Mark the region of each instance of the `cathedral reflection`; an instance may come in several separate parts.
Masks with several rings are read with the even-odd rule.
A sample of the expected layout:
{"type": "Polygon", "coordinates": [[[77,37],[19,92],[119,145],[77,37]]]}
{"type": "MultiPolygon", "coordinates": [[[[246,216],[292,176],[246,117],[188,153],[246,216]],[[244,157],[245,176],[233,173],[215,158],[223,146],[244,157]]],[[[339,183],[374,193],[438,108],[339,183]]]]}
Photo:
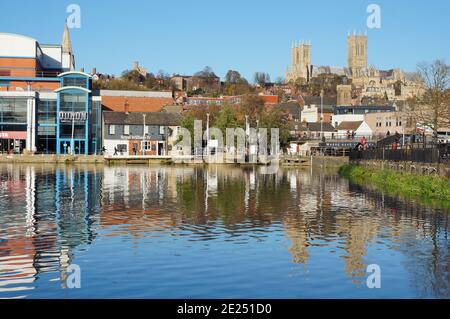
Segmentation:
{"type": "Polygon", "coordinates": [[[30,166],[2,165],[0,169],[0,211],[13,213],[0,213],[0,295],[27,296],[27,291],[36,287],[36,281],[46,273],[58,273],[61,284],[65,282],[67,270],[79,251],[85,250],[100,235],[110,237],[127,235],[136,238],[164,236],[188,236],[192,241],[237,240],[241,243],[264,239],[282,229],[292,264],[307,266],[316,257],[319,248],[327,247],[343,267],[332,271],[344,272],[350,282],[361,283],[364,278],[372,244],[380,237],[394,237],[397,241],[387,248],[401,252],[409,261],[411,275],[427,278],[417,289],[443,295],[447,293],[449,257],[448,236],[448,213],[427,209],[421,206],[353,185],[331,173],[292,169],[280,170],[276,175],[261,175],[258,167],[245,168],[222,166],[197,167],[179,166],[154,167],[124,166],[30,166]],[[424,249],[432,252],[432,259],[420,259],[414,253],[424,249]]]}

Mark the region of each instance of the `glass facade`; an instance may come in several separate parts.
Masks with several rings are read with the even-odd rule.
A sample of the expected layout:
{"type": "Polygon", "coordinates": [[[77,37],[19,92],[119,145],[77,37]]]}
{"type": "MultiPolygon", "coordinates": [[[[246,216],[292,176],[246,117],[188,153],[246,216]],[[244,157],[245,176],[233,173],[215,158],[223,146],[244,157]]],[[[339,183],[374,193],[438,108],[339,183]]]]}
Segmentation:
{"type": "Polygon", "coordinates": [[[102,148],[101,137],[101,101],[93,101],[90,89],[91,85],[91,80],[89,76],[75,72],[69,74],[64,74],[61,78],[62,89],[57,90],[58,96],[56,119],[56,154],[99,154],[102,148]]]}
{"type": "Polygon", "coordinates": [[[37,103],[37,110],[36,114],[37,126],[36,148],[38,153],[51,154],[56,153],[56,130],[57,122],[56,124],[57,110],[57,100],[38,100],[37,103]]]}
{"type": "Polygon", "coordinates": [[[27,98],[0,98],[0,131],[26,131],[27,119],[27,98]]]}
{"type": "Polygon", "coordinates": [[[60,88],[55,90],[56,96],[39,94],[35,96],[13,97],[9,96],[5,97],[0,96],[0,152],[9,152],[20,153],[26,148],[41,154],[100,154],[102,147],[102,108],[100,99],[93,98],[90,89],[92,85],[91,77],[87,74],[79,72],[67,72],[60,75],[60,88]],[[29,109],[35,112],[32,116],[28,116],[29,109]],[[35,119],[35,124],[26,122],[35,119]]]}
{"type": "Polygon", "coordinates": [[[27,116],[27,98],[0,97],[0,153],[21,153],[26,146],[27,116]]]}

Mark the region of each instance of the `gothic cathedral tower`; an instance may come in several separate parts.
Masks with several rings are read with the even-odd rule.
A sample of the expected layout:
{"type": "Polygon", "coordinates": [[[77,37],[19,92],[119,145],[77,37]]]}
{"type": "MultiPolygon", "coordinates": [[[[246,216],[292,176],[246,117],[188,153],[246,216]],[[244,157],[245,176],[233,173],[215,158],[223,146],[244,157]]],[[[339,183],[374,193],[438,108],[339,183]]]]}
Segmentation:
{"type": "Polygon", "coordinates": [[[362,76],[367,68],[368,64],[367,60],[369,59],[367,54],[368,50],[368,39],[367,35],[358,35],[354,34],[348,36],[348,66],[351,71],[352,76],[357,78],[362,76]]]}
{"type": "Polygon", "coordinates": [[[293,45],[291,49],[291,68],[287,70],[286,75],[286,81],[294,81],[299,78],[303,78],[308,81],[311,76],[310,74],[311,68],[311,49],[312,45],[309,43],[305,43],[301,42],[300,44],[293,45]]]}

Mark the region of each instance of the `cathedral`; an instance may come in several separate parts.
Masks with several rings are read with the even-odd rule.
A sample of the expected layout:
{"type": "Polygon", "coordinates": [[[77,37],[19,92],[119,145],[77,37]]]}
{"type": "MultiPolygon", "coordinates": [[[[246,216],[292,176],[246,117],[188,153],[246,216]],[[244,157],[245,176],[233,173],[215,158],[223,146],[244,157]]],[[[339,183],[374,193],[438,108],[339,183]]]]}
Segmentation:
{"type": "Polygon", "coordinates": [[[294,82],[300,79],[308,84],[311,78],[326,74],[335,74],[348,79],[348,84],[337,86],[338,104],[347,105],[360,105],[364,100],[371,99],[383,99],[391,101],[398,101],[405,100],[411,97],[420,96],[423,92],[422,84],[411,74],[407,74],[398,69],[384,70],[379,70],[368,64],[368,34],[354,33],[347,36],[347,67],[316,66],[311,63],[311,43],[302,42],[293,44],[291,50],[291,67],[287,67],[286,72],[286,82],[294,82]]]}

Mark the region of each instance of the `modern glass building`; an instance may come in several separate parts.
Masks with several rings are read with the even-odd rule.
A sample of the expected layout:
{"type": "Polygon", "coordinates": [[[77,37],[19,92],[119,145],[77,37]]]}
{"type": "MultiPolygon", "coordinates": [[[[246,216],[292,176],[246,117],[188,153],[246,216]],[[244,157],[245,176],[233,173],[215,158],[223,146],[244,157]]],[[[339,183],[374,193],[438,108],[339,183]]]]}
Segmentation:
{"type": "Polygon", "coordinates": [[[70,153],[77,154],[95,154],[100,152],[101,148],[101,100],[93,98],[91,89],[92,80],[90,75],[80,72],[67,72],[59,75],[61,82],[61,87],[55,91],[57,93],[56,114],[56,154],[66,154],[70,153]]]}
{"type": "Polygon", "coordinates": [[[67,27],[65,27],[61,45],[44,45],[31,38],[14,34],[0,33],[0,153],[22,153],[26,151],[31,153],[52,154],[99,154],[102,147],[101,125],[102,121],[101,97],[92,95],[92,76],[86,73],[75,71],[75,63],[67,27]]]}

